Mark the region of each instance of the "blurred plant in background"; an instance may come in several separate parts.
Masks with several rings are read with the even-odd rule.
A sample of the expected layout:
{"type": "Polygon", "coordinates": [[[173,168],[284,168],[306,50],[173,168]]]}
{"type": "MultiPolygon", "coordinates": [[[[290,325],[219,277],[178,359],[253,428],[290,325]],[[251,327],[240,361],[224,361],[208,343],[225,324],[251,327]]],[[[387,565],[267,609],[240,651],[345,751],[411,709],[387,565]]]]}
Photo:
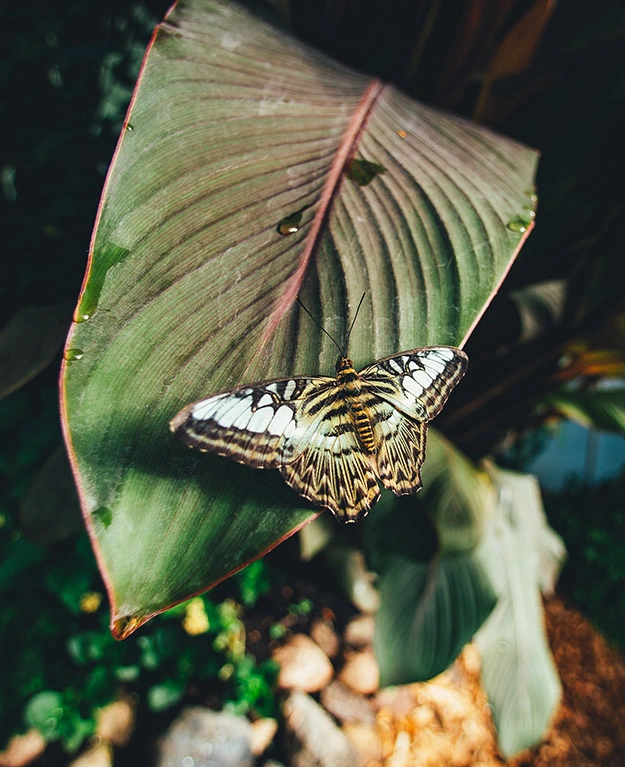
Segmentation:
{"type": "MultiPolygon", "coordinates": [[[[398,83],[412,95],[483,122],[539,148],[543,155],[538,180],[540,222],[497,296],[470,339],[471,376],[454,396],[454,408],[436,422],[446,437],[433,437],[422,503],[430,515],[406,522],[404,500],[373,514],[363,538],[370,565],[381,574],[380,591],[394,593],[402,582],[426,583],[426,565],[439,545],[445,550],[437,565],[445,575],[445,557],[463,558],[463,577],[455,586],[459,607],[468,599],[475,559],[487,567],[502,554],[477,546],[484,507],[497,516],[498,531],[522,557],[537,549],[536,580],[545,589],[553,588],[557,544],[542,520],[534,486],[517,484],[518,475],[559,419],[569,417],[591,428],[625,431],[625,305],[619,275],[622,256],[621,225],[625,204],[622,181],[623,70],[625,14],[619,2],[599,8],[580,2],[466,2],[461,10],[448,0],[380,3],[274,2],[268,3],[294,33],[346,63],[398,83]],[[515,525],[515,514],[530,507],[535,514],[515,525]],[[425,540],[432,547],[418,554],[425,540]]],[[[254,662],[246,651],[240,604],[251,606],[267,588],[266,573],[257,562],[240,577],[238,591],[219,604],[203,595],[173,609],[121,645],[110,637],[102,585],[79,516],[60,441],[56,381],[60,347],[84,270],[85,255],[102,183],[151,31],[169,3],[99,4],[88,1],[59,5],[30,2],[2,11],[3,21],[17,31],[9,41],[4,73],[3,122],[14,130],[2,147],[1,170],[4,259],[0,284],[4,331],[0,339],[1,497],[0,630],[4,647],[15,647],[0,715],[4,738],[30,724],[71,751],[93,732],[96,710],[116,696],[121,685],[137,692],[155,712],[176,704],[193,683],[215,682],[221,699],[239,711],[272,712],[272,665],[254,662]],[[33,315],[30,306],[48,308],[33,315]]],[[[622,644],[622,593],[625,580],[622,549],[624,479],[622,475],[596,488],[577,484],[545,500],[549,521],[564,539],[569,556],[560,587],[595,621],[622,644]]],[[[460,648],[453,645],[428,668],[442,664],[460,648]]],[[[425,609],[418,590],[409,593],[414,610],[425,609]]],[[[401,612],[405,604],[386,599],[383,610],[401,612]]],[[[487,616],[494,603],[486,598],[477,611],[487,616]]]]}

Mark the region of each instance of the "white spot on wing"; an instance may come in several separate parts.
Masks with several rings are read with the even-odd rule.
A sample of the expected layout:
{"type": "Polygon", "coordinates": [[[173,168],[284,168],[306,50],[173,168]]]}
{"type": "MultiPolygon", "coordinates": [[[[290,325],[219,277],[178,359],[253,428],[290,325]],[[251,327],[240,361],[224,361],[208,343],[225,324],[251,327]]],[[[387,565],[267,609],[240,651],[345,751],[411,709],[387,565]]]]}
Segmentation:
{"type": "Polygon", "coordinates": [[[265,407],[269,405],[272,405],[274,401],[272,397],[268,394],[263,394],[263,395],[260,399],[257,404],[257,407],[260,408],[265,407]]]}
{"type": "Polygon", "coordinates": [[[391,359],[388,364],[391,369],[398,373],[404,372],[403,371],[403,369],[396,359],[391,359]]]}
{"type": "Polygon", "coordinates": [[[212,418],[214,411],[218,405],[218,400],[212,399],[205,400],[198,403],[194,406],[191,412],[193,417],[197,420],[206,420],[212,418]]]}
{"type": "Polygon", "coordinates": [[[409,376],[405,376],[403,380],[403,386],[405,390],[412,394],[416,397],[420,397],[423,392],[423,387],[418,384],[413,378],[409,376]]]}
{"type": "Polygon", "coordinates": [[[433,379],[426,371],[422,370],[416,370],[412,375],[412,377],[416,383],[420,385],[423,389],[427,389],[432,383],[433,379]]]}
{"type": "Polygon", "coordinates": [[[451,349],[447,348],[441,348],[435,353],[441,358],[446,361],[450,361],[454,358],[455,354],[451,349]]]}
{"type": "Polygon", "coordinates": [[[284,399],[289,400],[291,397],[296,387],[296,383],[294,380],[290,380],[287,384],[284,393],[284,399]]]}
{"type": "Polygon", "coordinates": [[[251,417],[247,425],[247,430],[258,433],[262,433],[266,431],[274,415],[274,410],[270,407],[261,407],[251,417]]]}
{"type": "Polygon", "coordinates": [[[283,434],[286,428],[293,419],[293,413],[290,407],[283,405],[277,409],[267,429],[270,434],[277,436],[283,434]]]}
{"type": "Polygon", "coordinates": [[[424,366],[429,369],[435,371],[436,375],[441,375],[445,369],[445,363],[439,359],[431,358],[427,358],[423,360],[424,366]]]}
{"type": "MultiPolygon", "coordinates": [[[[227,407],[232,404],[232,399],[228,398],[224,400],[224,404],[223,409],[217,407],[211,417],[223,428],[229,428],[239,419],[243,420],[249,417],[251,410],[252,401],[251,397],[245,397],[243,398],[236,398],[239,400],[231,407],[227,407]]],[[[239,429],[243,426],[238,425],[239,429]]]]}

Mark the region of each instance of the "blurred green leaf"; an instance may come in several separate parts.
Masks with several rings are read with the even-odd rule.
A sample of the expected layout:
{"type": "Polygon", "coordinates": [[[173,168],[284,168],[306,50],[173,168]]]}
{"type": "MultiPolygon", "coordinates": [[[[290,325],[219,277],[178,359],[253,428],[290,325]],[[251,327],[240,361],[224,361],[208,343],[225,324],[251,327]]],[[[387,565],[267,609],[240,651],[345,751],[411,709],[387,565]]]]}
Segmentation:
{"type": "Polygon", "coordinates": [[[63,704],[63,694],[53,691],[42,691],[30,699],[25,709],[24,715],[26,724],[39,730],[46,741],[50,741],[58,739],[60,726],[64,711],[63,704]]]}
{"type": "Polygon", "coordinates": [[[491,521],[495,505],[495,493],[491,480],[485,472],[479,469],[435,429],[429,429],[428,448],[422,472],[423,488],[418,497],[419,504],[424,503],[437,530],[439,551],[446,554],[472,550],[482,540],[485,528],[491,521]]]}
{"type": "Polygon", "coordinates": [[[123,637],[164,608],[214,584],[283,540],[318,513],[286,487],[276,472],[258,473],[216,457],[188,453],[168,432],[167,423],[183,405],[223,388],[268,377],[332,372],[336,348],[293,304],[297,293],[324,328],[342,340],[363,290],[369,293],[351,338],[350,352],[357,366],[397,351],[431,343],[461,344],[495,291],[528,233],[509,226],[531,204],[536,152],[488,130],[413,102],[394,88],[355,73],[309,49],[231,3],[189,0],[176,4],[152,42],[105,187],[85,283],[67,346],[63,378],[63,417],[82,504],[111,595],[114,631],[123,637]],[[355,151],[386,170],[364,187],[344,176],[345,166],[355,151]],[[288,236],[278,232],[280,222],[300,211],[302,220],[288,236]]]}
{"type": "Polygon", "coordinates": [[[68,303],[54,306],[38,307],[26,307],[15,314],[0,334],[0,398],[3,398],[29,381],[50,364],[59,351],[66,335],[71,321],[71,307],[68,303]]]}
{"type": "Polygon", "coordinates": [[[510,292],[509,296],[518,313],[521,327],[520,331],[519,342],[524,343],[540,336],[558,324],[563,317],[566,299],[566,282],[562,280],[548,280],[538,283],[532,284],[510,292]]]}
{"type": "Polygon", "coordinates": [[[587,428],[625,434],[625,389],[620,381],[614,388],[604,389],[586,389],[579,391],[561,391],[550,395],[545,398],[545,402],[551,406],[563,416],[587,428]]]}
{"type": "Polygon", "coordinates": [[[545,634],[540,588],[551,592],[564,554],[562,542],[546,523],[535,477],[490,467],[490,472],[500,494],[493,522],[479,551],[480,560],[495,589],[498,604],[475,638],[482,657],[482,683],[492,705],[499,745],[503,755],[508,757],[537,743],[542,737],[560,701],[561,687],[545,634]]]}
{"type": "Polygon", "coordinates": [[[257,560],[249,565],[238,573],[236,577],[238,582],[241,601],[244,606],[249,607],[253,607],[261,596],[269,592],[271,585],[268,576],[266,566],[262,560],[257,560]]]}
{"type": "Polygon", "coordinates": [[[464,645],[470,640],[494,607],[496,599],[488,579],[475,555],[465,553],[446,556],[438,556],[430,562],[418,562],[399,556],[381,576],[379,588],[380,596],[380,608],[377,614],[374,646],[380,671],[381,685],[400,684],[428,680],[445,670],[456,657],[464,645]]]}
{"type": "Polygon", "coordinates": [[[147,695],[148,705],[151,711],[160,712],[169,709],[181,700],[185,690],[185,683],[175,680],[171,680],[152,686],[148,691],[147,695]]]}
{"type": "Polygon", "coordinates": [[[64,447],[60,444],[45,462],[36,474],[28,492],[22,502],[20,510],[20,521],[22,528],[29,537],[41,545],[48,545],[67,538],[84,529],[76,488],[64,447]]]}

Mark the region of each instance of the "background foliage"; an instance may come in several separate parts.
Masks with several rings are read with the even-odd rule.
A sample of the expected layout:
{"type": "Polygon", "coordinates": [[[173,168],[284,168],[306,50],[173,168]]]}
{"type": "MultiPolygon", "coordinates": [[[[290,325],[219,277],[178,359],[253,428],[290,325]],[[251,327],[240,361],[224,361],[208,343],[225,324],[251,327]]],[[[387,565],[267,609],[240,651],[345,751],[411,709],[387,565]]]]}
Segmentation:
{"type": "MultiPolygon", "coordinates": [[[[541,150],[538,225],[511,274],[469,343],[473,383],[460,388],[453,416],[440,422],[447,435],[473,459],[503,445],[508,461],[519,467],[525,456],[516,438],[554,411],[544,395],[563,386],[584,388],[606,374],[623,374],[623,290],[618,278],[622,257],[621,222],[625,206],[621,172],[624,149],[620,134],[625,109],[622,89],[625,13],[617,1],[597,7],[577,0],[566,2],[398,2],[290,3],[274,1],[274,9],[298,35],[346,63],[395,82],[420,99],[477,119],[541,150]],[[519,307],[536,306],[536,293],[518,292],[545,281],[564,287],[553,300],[538,301],[541,311],[522,312],[519,307]]],[[[73,304],[83,276],[86,252],[101,187],[150,31],[169,3],[97,3],[87,0],[49,4],[31,0],[1,10],[4,28],[15,30],[4,45],[2,119],[11,129],[1,148],[0,170],[3,259],[0,265],[1,327],[23,306],[73,304]]],[[[0,622],[3,640],[26,636],[5,698],[13,704],[1,717],[5,735],[18,728],[24,706],[31,723],[60,701],[30,696],[51,690],[71,698],[72,726],[57,733],[72,746],[88,731],[93,702],[102,703],[115,676],[110,670],[143,664],[140,645],[122,650],[108,644],[105,609],[86,614],[80,610],[80,598],[99,587],[90,551],[79,540],[34,543],[23,536],[18,514],[36,475],[59,441],[55,363],[0,403],[1,448],[0,459],[3,566],[0,571],[3,600],[0,622]],[[36,655],[42,640],[68,661],[61,674],[76,679],[65,686],[36,655]],[[88,689],[83,686],[85,657],[99,644],[103,663],[86,662],[107,672],[88,689]],[[130,654],[113,660],[107,652],[130,654]]],[[[625,576],[620,549],[623,479],[616,479],[601,489],[577,489],[547,503],[554,526],[564,535],[570,558],[561,587],[594,618],[623,642],[620,597],[625,576]]],[[[164,619],[151,630],[168,632],[173,624],[164,619]]]]}

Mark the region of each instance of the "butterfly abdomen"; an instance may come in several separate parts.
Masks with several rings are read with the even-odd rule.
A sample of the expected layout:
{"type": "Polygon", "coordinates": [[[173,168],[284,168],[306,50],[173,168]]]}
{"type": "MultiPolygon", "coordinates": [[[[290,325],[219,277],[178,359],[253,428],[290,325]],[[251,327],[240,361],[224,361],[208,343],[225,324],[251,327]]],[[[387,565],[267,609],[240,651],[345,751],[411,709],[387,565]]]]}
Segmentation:
{"type": "Polygon", "coordinates": [[[371,454],[375,453],[375,443],[372,425],[367,412],[361,400],[361,378],[354,368],[350,359],[341,358],[337,366],[337,379],[341,385],[343,397],[360,441],[367,453],[371,454]]]}

